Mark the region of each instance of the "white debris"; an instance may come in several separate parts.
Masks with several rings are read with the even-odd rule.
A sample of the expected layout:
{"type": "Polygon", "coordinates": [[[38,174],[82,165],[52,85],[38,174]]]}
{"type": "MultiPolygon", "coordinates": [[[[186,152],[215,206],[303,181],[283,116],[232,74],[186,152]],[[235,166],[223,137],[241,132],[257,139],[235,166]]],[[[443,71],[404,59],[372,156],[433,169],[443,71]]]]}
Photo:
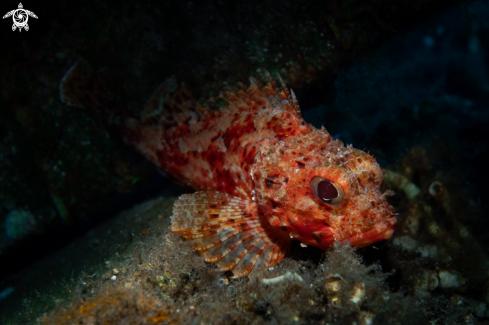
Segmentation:
{"type": "Polygon", "coordinates": [[[440,280],[440,286],[443,288],[447,289],[451,288],[453,289],[458,288],[465,283],[465,280],[459,275],[445,270],[441,270],[440,272],[439,270],[438,276],[440,280]]]}
{"type": "Polygon", "coordinates": [[[423,246],[418,248],[417,251],[420,252],[422,257],[429,257],[434,258],[437,256],[438,250],[436,246],[432,245],[423,246]]]}
{"type": "Polygon", "coordinates": [[[369,312],[365,311],[362,311],[361,310],[360,315],[361,324],[370,325],[374,324],[373,322],[375,315],[369,312]]]}
{"type": "Polygon", "coordinates": [[[393,244],[399,246],[403,247],[401,248],[407,251],[413,251],[417,248],[418,244],[416,240],[415,240],[409,236],[399,236],[401,237],[397,237],[393,240],[393,244]]]}
{"type": "Polygon", "coordinates": [[[365,290],[363,284],[362,285],[357,287],[351,299],[349,300],[355,304],[357,304],[361,301],[362,301],[365,296],[365,290]]]}
{"type": "Polygon", "coordinates": [[[289,281],[295,280],[301,282],[303,282],[303,279],[297,273],[288,271],[286,274],[273,278],[267,279],[263,279],[261,280],[263,284],[268,285],[276,284],[282,282],[286,280],[291,280],[289,281]]]}
{"type": "Polygon", "coordinates": [[[402,190],[406,195],[411,202],[420,192],[421,192],[419,188],[407,178],[403,175],[399,173],[386,169],[382,169],[384,177],[384,180],[391,182],[398,188],[402,190]]]}

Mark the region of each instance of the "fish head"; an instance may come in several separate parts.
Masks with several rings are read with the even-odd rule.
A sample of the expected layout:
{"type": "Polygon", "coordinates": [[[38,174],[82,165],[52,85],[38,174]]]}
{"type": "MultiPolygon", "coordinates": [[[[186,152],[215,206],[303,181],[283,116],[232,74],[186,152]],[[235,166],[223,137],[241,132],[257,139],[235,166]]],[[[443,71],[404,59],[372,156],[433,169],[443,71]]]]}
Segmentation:
{"type": "Polygon", "coordinates": [[[326,249],[335,241],[349,242],[353,247],[360,248],[378,241],[391,238],[395,229],[396,218],[394,210],[385,197],[390,191],[382,194],[383,174],[377,162],[371,155],[350,146],[345,147],[340,141],[332,141],[323,151],[316,148],[286,144],[276,145],[268,154],[256,180],[256,199],[261,212],[266,216],[271,225],[286,233],[293,239],[299,240],[304,244],[326,249]],[[273,157],[278,153],[279,158],[273,157]]]}

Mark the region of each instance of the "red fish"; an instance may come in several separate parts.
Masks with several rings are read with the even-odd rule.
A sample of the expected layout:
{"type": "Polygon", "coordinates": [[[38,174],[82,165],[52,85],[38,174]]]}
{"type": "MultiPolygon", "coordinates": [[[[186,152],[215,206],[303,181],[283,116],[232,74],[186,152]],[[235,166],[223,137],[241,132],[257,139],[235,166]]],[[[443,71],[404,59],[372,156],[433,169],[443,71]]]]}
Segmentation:
{"type": "Polygon", "coordinates": [[[193,247],[202,252],[205,260],[217,263],[220,270],[231,270],[235,277],[258,274],[263,270],[276,264],[288,253],[291,240],[298,240],[305,244],[327,249],[336,241],[348,242],[354,247],[362,247],[393,236],[396,220],[394,211],[384,197],[392,192],[381,193],[383,174],[375,159],[368,154],[332,138],[324,128],[318,130],[303,120],[294,93],[288,90],[280,78],[281,89],[268,74],[269,84],[264,86],[251,77],[251,85],[233,93],[225,92],[205,106],[196,103],[184,86],[178,86],[174,78],[167,79],[156,91],[143,110],[139,120],[131,117],[122,110],[110,108],[104,91],[100,90],[101,83],[84,60],[79,60],[67,73],[61,83],[61,99],[67,104],[91,109],[111,127],[119,132],[125,142],[134,148],[160,168],[198,192],[178,197],[174,205],[171,230],[190,240],[193,247]]]}

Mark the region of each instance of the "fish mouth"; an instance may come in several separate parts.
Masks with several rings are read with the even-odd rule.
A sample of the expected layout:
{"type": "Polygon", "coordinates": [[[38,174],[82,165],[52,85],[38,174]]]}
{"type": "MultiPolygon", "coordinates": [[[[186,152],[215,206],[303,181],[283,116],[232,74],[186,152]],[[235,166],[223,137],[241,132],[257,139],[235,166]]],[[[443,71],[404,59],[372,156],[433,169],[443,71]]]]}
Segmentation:
{"type": "Polygon", "coordinates": [[[391,238],[395,230],[395,224],[397,220],[394,216],[392,216],[381,223],[378,224],[372,228],[365,232],[357,234],[346,239],[350,242],[351,246],[357,248],[361,248],[382,240],[387,240],[391,238]]]}

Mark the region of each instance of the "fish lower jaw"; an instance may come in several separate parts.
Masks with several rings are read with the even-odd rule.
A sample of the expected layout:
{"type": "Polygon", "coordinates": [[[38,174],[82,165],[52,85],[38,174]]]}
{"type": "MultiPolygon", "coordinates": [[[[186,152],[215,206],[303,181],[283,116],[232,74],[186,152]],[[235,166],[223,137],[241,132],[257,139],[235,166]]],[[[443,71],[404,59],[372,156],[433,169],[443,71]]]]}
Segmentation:
{"type": "Polygon", "coordinates": [[[344,241],[350,242],[351,246],[357,248],[361,248],[369,245],[379,241],[386,240],[390,239],[393,235],[395,228],[396,218],[391,218],[377,225],[373,228],[365,232],[361,233],[348,237],[344,241]]]}

